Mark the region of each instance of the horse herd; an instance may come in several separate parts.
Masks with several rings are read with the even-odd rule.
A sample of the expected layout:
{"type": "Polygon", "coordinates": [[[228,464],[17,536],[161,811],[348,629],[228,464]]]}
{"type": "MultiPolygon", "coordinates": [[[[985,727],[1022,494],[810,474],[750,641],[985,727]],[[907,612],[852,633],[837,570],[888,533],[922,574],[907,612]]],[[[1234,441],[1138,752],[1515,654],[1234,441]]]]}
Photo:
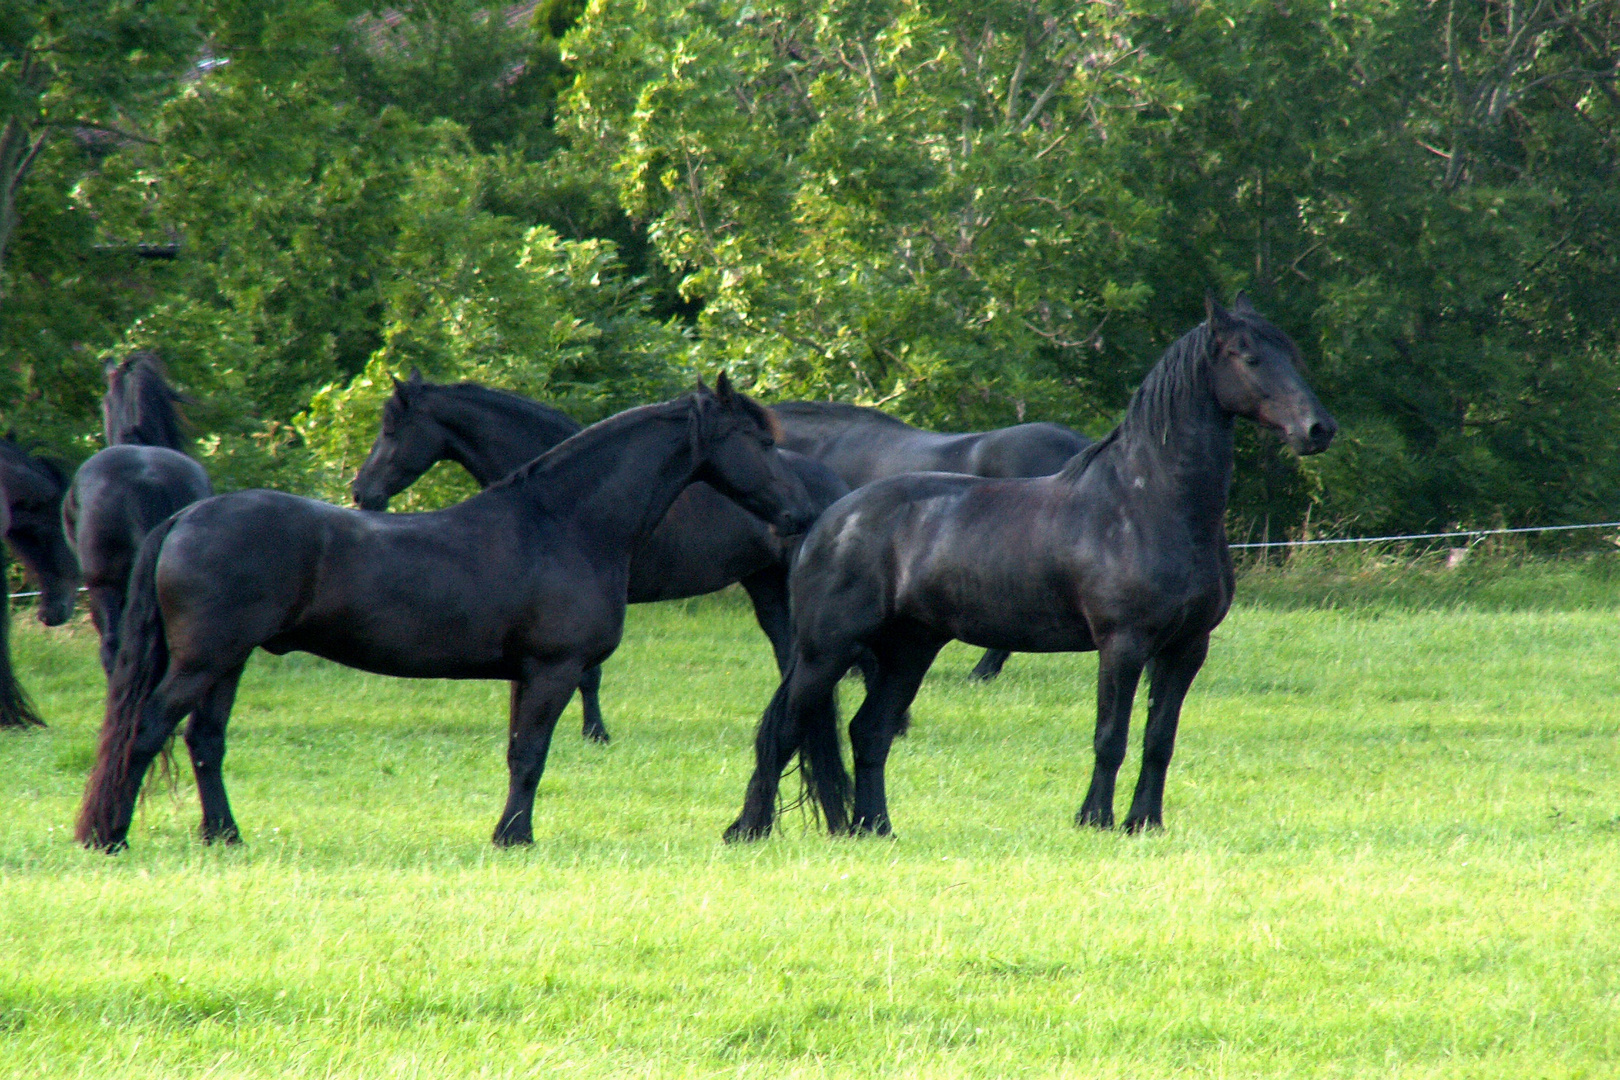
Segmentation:
{"type": "MultiPolygon", "coordinates": [[[[122,850],[144,776],[182,721],[202,807],[203,840],[239,841],[220,767],[237,682],[252,651],[306,651],[366,671],[403,677],[503,679],[511,683],[507,799],[492,836],[498,846],[532,842],[532,807],[557,719],[577,688],[588,738],[608,739],[598,699],[602,663],[620,643],[626,604],[694,596],[741,583],[782,672],[755,736],[755,768],[728,840],[758,839],[772,830],[782,773],[797,755],[814,803],[831,832],[889,833],[885,761],[928,668],[951,639],[987,648],[974,676],[992,679],[1012,652],[1098,651],[1099,670],[1094,772],[1076,823],[1110,828],[1132,703],[1143,672],[1151,682],[1143,764],[1124,827],[1157,827],[1182,701],[1232,600],[1233,577],[1224,528],[1237,416],[1275,430],[1301,455],[1325,450],[1337,429],[1299,373],[1297,347],[1240,294],[1229,311],[1210,297],[1204,321],[1173,344],[1145,377],[1117,428],[1098,442],[1048,422],[960,436],[923,432],[870,408],[807,401],[761,406],[720,379],[676,400],[631,409],[587,428],[540,403],[484,387],[395,380],[376,442],[351,487],[358,511],[265,489],[213,495],[205,470],[182,451],[176,399],[153,355],[140,353],[109,369],[104,416],[107,444],[70,478],[57,466],[0,440],[0,527],[40,589],[39,617],[49,626],[66,621],[82,574],[108,680],[106,713],[77,824],[76,837],[93,850],[122,850]],[[441,459],[459,462],[485,490],[447,510],[384,514],[388,501],[441,459]],[[835,685],[858,665],[867,691],[848,728],[854,776],[840,751],[835,685]]],[[[0,727],[38,724],[0,638],[0,727]]]]}

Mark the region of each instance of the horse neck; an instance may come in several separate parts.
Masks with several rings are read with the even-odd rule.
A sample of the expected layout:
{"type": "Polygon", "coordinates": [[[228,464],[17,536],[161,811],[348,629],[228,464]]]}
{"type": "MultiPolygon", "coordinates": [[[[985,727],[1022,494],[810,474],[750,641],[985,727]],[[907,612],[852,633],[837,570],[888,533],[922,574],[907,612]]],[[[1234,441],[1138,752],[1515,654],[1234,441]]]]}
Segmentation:
{"type": "Polygon", "coordinates": [[[534,493],[550,516],[577,523],[599,552],[626,558],[645,541],[701,466],[692,434],[692,405],[683,401],[632,409],[573,436],[535,461],[533,467],[514,477],[513,488],[534,493]]]}
{"type": "Polygon", "coordinates": [[[461,465],[481,487],[486,487],[555,446],[561,441],[540,421],[520,415],[509,415],[486,404],[460,399],[449,392],[431,398],[434,417],[446,434],[445,456],[461,465]]]}
{"type": "Polygon", "coordinates": [[[1206,346],[1201,327],[1172,347],[1171,353],[1152,370],[1132,399],[1110,451],[1130,488],[1162,496],[1167,504],[1186,515],[1197,533],[1223,529],[1234,464],[1234,419],[1217,401],[1205,356],[1206,346]]]}

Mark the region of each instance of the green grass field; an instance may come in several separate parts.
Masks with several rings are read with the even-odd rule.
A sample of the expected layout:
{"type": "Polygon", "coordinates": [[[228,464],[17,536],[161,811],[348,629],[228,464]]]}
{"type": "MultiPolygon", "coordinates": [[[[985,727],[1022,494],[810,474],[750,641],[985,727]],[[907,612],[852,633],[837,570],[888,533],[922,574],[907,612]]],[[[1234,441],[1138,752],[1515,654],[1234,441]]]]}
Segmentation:
{"type": "MultiPolygon", "coordinates": [[[[613,745],[582,743],[576,703],[565,716],[537,806],[535,847],[497,852],[487,841],[504,794],[504,685],[388,681],[302,657],[254,659],[239,698],[225,772],[247,843],[226,851],[193,841],[198,809],[183,765],[178,794],[154,787],[122,857],[91,855],[71,843],[70,828],[100,715],[101,686],[88,625],[46,632],[19,615],[14,643],[23,677],[53,726],[0,740],[0,1075],[24,1077],[890,1076],[1259,1077],[1612,1077],[1620,1070],[1620,589],[1613,556],[1524,569],[1481,563],[1455,572],[1317,568],[1251,573],[1188,700],[1161,835],[1080,832],[1070,823],[1089,779],[1095,657],[1016,657],[994,686],[966,682],[974,651],[953,645],[934,668],[889,767],[897,840],[828,840],[797,812],[765,844],[727,849],[718,838],[741,804],[754,722],[775,684],[766,647],[737,596],[631,610],[624,646],[608,664],[603,696],[613,745]]],[[[1135,779],[1135,754],[1122,773],[1121,810],[1135,779]]]]}

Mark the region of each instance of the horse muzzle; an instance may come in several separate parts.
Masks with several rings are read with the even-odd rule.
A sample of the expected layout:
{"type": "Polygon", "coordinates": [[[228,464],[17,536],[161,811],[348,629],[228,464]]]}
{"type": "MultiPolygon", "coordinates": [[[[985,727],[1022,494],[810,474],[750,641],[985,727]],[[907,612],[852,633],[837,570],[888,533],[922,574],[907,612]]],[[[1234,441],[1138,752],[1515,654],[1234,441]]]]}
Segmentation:
{"type": "Polygon", "coordinates": [[[1308,456],[1323,452],[1329,447],[1338,430],[1338,425],[1332,417],[1324,413],[1310,419],[1309,422],[1296,429],[1289,429],[1284,432],[1292,449],[1301,456],[1308,456]]]}
{"type": "Polygon", "coordinates": [[[54,627],[64,625],[71,617],[75,603],[75,592],[68,592],[65,596],[53,597],[42,603],[38,611],[39,622],[48,627],[54,627]]]}

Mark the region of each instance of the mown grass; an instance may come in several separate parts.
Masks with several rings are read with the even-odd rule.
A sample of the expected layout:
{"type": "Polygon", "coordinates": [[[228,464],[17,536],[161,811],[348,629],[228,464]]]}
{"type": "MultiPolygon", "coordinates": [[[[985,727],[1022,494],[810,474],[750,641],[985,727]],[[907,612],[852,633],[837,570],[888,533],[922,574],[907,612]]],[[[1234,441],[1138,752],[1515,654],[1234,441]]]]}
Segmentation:
{"type": "Polygon", "coordinates": [[[1094,658],[1017,656],[996,685],[968,684],[973,651],[953,646],[934,669],[889,769],[898,840],[829,841],[794,814],[768,843],[728,849],[718,839],[742,798],[753,722],[774,685],[766,648],[737,597],[632,609],[625,645],[608,666],[604,697],[614,744],[584,745],[571,707],[541,790],[533,850],[497,852],[486,841],[504,792],[504,686],[383,680],[300,657],[255,659],[236,710],[226,774],[247,844],[227,851],[194,843],[195,797],[154,792],[122,857],[91,856],[67,838],[101,703],[90,630],[16,627],[20,669],[54,726],[0,742],[0,1073],[19,1076],[584,1076],[1605,1077],[1620,1074],[1620,648],[1614,629],[1620,582],[1598,559],[1496,570],[1469,596],[1454,576],[1372,564],[1252,573],[1189,700],[1167,798],[1167,831],[1146,838],[1077,830],[1069,824],[1089,776],[1094,658]]]}

